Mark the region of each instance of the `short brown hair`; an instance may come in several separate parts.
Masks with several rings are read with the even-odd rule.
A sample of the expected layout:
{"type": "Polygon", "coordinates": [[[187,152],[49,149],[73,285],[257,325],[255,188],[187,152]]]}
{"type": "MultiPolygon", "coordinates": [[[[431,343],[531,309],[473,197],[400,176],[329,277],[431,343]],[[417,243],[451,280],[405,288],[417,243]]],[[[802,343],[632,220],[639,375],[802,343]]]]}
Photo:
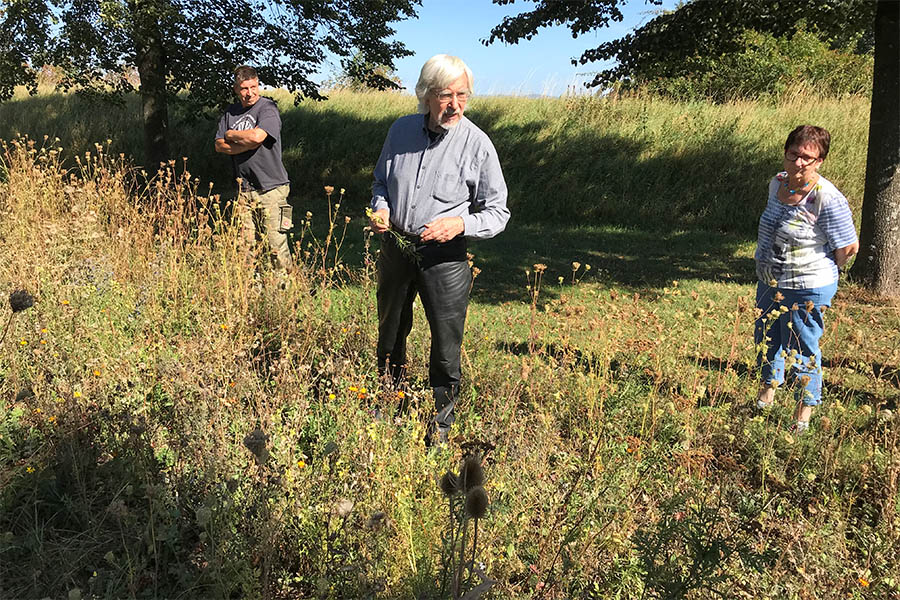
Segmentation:
{"type": "Polygon", "coordinates": [[[811,125],[803,125],[796,127],[788,136],[784,148],[786,153],[790,147],[795,146],[801,147],[807,145],[814,145],[818,147],[819,151],[819,158],[823,160],[827,157],[830,145],[830,134],[826,129],[811,125]]]}
{"type": "Polygon", "coordinates": [[[258,79],[257,71],[252,67],[247,65],[243,65],[236,68],[234,72],[234,83],[236,86],[247,80],[258,79]]]}

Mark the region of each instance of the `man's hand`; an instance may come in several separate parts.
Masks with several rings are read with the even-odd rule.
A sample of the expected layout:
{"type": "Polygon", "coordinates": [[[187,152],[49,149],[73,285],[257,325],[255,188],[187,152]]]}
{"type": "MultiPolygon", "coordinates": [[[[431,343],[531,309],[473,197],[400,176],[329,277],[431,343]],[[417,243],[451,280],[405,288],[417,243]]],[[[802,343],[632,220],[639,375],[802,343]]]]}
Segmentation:
{"type": "Polygon", "coordinates": [[[378,233],[382,233],[390,230],[389,213],[388,209],[378,209],[380,210],[370,213],[370,225],[373,232],[378,233]]]}
{"type": "Polygon", "coordinates": [[[462,217],[443,217],[435,220],[425,225],[425,228],[420,237],[422,242],[435,241],[439,243],[446,242],[454,238],[459,234],[464,233],[465,227],[462,217]]]}

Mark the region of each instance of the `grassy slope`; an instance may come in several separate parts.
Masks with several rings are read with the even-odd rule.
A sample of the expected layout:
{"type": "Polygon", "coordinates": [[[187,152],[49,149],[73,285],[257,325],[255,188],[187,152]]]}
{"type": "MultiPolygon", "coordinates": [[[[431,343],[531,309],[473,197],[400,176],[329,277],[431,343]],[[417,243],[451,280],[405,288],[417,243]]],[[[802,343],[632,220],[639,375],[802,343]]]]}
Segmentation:
{"type": "MultiPolygon", "coordinates": [[[[61,595],[75,587],[106,597],[197,595],[313,595],[317,585],[349,598],[383,585],[385,597],[428,597],[440,568],[440,537],[447,511],[434,479],[455,462],[464,442],[486,450],[490,517],[482,524],[479,556],[504,597],[525,597],[545,587],[550,597],[707,594],[703,586],[738,596],[802,598],[897,594],[897,430],[884,412],[898,401],[898,316],[846,285],[832,314],[825,344],[829,384],[814,432],[798,441],[784,433],[791,412],[787,400],[765,418],[752,413],[752,242],[765,183],[779,164],[781,138],[798,122],[814,122],[830,128],[836,140],[824,172],[848,195],[857,215],[862,191],[867,104],[858,99],[781,105],[676,105],[644,97],[610,102],[484,98],[472,103],[471,115],[495,140],[510,185],[513,222],[501,238],[475,246],[476,281],[464,350],[465,385],[456,443],[444,452],[423,453],[419,420],[371,421],[370,407],[397,401],[373,377],[374,314],[371,273],[357,269],[344,286],[329,287],[312,272],[283,291],[266,271],[255,286],[228,229],[195,236],[169,191],[155,216],[133,211],[123,179],[100,170],[76,182],[17,153],[7,154],[0,218],[3,289],[24,286],[36,292],[38,304],[15,320],[0,356],[0,483],[0,564],[29,567],[3,570],[0,595],[61,595]],[[244,438],[257,427],[268,435],[269,460],[258,468],[244,438]],[[330,514],[342,496],[357,503],[345,527],[330,514]],[[366,527],[367,516],[381,509],[389,515],[388,528],[366,527]],[[532,295],[536,263],[547,264],[540,291],[532,295]]],[[[326,212],[322,184],[345,186],[350,214],[361,214],[372,165],[389,122],[410,109],[410,99],[384,94],[335,94],[329,103],[283,107],[285,151],[297,206],[320,223],[326,212]]],[[[81,156],[92,140],[113,139],[113,153],[140,145],[126,111],[98,113],[71,96],[19,101],[0,107],[4,132],[58,135],[81,156]]],[[[213,122],[176,127],[193,175],[206,179],[221,171],[222,159],[209,152],[213,122]]],[[[412,338],[413,401],[423,396],[428,339],[421,313],[412,338]]],[[[350,224],[342,256],[354,266],[364,263],[361,218],[350,224]]]]}

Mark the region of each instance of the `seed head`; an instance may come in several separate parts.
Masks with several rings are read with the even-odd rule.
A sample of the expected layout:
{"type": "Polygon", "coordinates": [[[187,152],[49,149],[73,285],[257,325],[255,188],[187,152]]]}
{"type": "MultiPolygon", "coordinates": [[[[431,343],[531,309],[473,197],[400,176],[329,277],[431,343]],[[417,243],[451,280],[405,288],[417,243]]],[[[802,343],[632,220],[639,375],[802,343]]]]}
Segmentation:
{"type": "Polygon", "coordinates": [[[340,518],[345,518],[350,515],[354,507],[354,502],[346,498],[342,498],[335,502],[332,508],[332,514],[340,518]]]}
{"type": "Polygon", "coordinates": [[[477,486],[468,491],[466,498],[465,507],[466,514],[472,518],[479,519],[484,517],[488,504],[488,498],[484,488],[480,486],[477,486]]]}
{"type": "Polygon", "coordinates": [[[473,456],[469,456],[464,460],[460,474],[461,486],[467,492],[475,487],[480,486],[484,483],[484,472],[479,459],[473,456]]]}
{"type": "Polygon", "coordinates": [[[444,494],[449,497],[457,493],[459,486],[459,477],[451,471],[448,471],[441,477],[439,485],[444,494]]]}
{"type": "Polygon", "coordinates": [[[324,190],[327,195],[330,196],[334,191],[334,187],[332,186],[324,186],[324,190]]]}
{"type": "Polygon", "coordinates": [[[11,292],[9,298],[9,302],[13,313],[17,313],[26,310],[34,305],[34,298],[26,290],[22,289],[11,292]]]}

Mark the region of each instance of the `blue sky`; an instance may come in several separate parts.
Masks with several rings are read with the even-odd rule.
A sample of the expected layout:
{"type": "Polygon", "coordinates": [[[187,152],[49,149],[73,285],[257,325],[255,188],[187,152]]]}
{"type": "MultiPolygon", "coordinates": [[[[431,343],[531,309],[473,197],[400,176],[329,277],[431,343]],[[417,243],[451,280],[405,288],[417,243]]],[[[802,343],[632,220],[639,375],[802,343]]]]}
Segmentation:
{"type": "Polygon", "coordinates": [[[643,0],[630,0],[623,8],[624,20],[607,28],[587,33],[574,40],[568,28],[561,26],[544,29],[530,41],[524,40],[515,45],[507,45],[497,42],[486,48],[479,40],[489,37],[490,29],[505,17],[533,8],[533,3],[520,1],[510,5],[498,6],[487,0],[423,0],[416,19],[395,23],[396,39],[404,42],[415,55],[397,61],[396,70],[404,85],[411,94],[423,62],[434,54],[445,53],[460,56],[473,70],[476,94],[481,95],[503,94],[524,95],[535,94],[557,96],[565,92],[568,85],[575,85],[583,92],[583,81],[593,78],[588,73],[603,68],[603,63],[591,63],[576,68],[570,61],[587,49],[622,36],[653,18],[656,10],[675,8],[676,0],[665,0],[662,6],[649,5],[643,0]]]}

